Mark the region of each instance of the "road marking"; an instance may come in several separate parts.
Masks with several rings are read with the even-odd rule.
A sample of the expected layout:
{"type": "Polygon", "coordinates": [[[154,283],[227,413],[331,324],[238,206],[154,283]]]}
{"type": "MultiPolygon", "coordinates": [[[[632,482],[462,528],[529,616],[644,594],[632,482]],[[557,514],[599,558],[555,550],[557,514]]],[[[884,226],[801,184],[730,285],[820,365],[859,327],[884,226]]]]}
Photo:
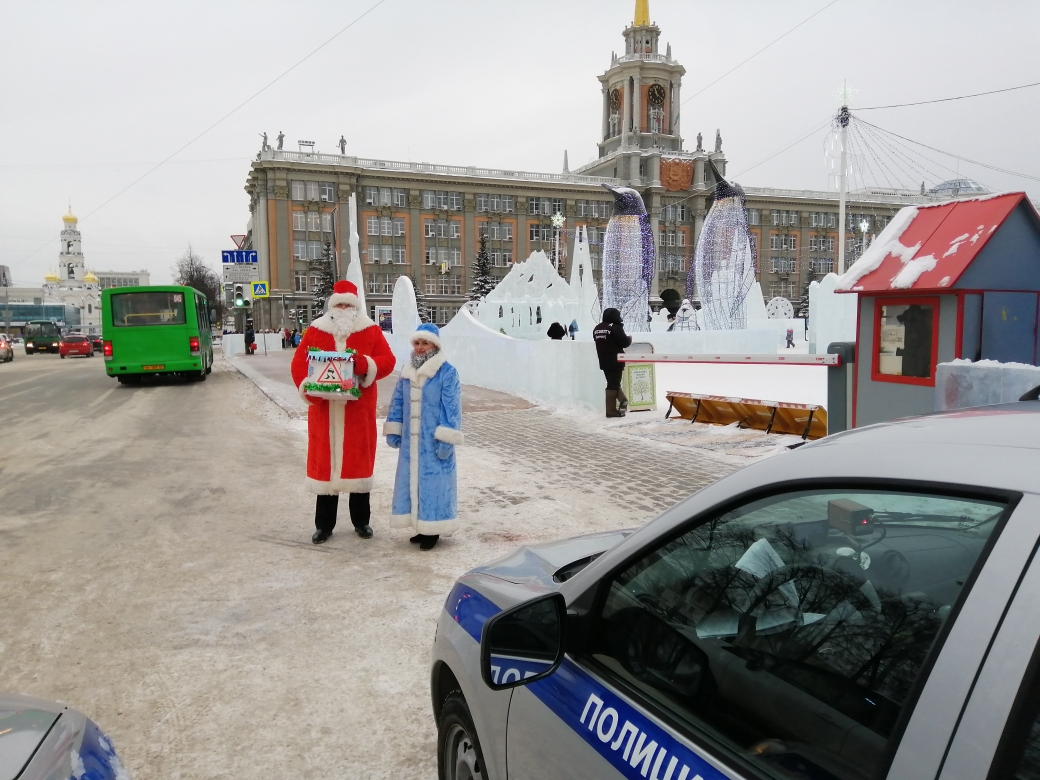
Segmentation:
{"type": "Polygon", "coordinates": [[[6,396],[0,397],[0,403],[8,400],[9,399],[26,392],[30,392],[36,388],[27,388],[22,390],[6,396]]]}
{"type": "Polygon", "coordinates": [[[89,407],[93,407],[99,404],[113,392],[116,388],[112,387],[95,400],[88,405],[89,407]]]}
{"type": "Polygon", "coordinates": [[[39,378],[56,372],[63,369],[53,369],[55,370],[46,371],[25,379],[13,382],[7,383],[0,387],[0,391],[8,389],[8,388],[34,381],[39,378]]]}

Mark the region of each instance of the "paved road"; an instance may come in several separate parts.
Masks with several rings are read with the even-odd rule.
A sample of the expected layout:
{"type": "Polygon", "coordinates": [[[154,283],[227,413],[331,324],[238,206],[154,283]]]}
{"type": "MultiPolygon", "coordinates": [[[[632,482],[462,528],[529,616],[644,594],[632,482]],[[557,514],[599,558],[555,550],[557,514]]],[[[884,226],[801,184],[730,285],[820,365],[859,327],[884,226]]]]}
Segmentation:
{"type": "Polygon", "coordinates": [[[462,531],[427,554],[406,543],[408,532],[387,529],[395,453],[384,447],[378,452],[374,501],[376,537],[367,543],[344,531],[319,548],[309,543],[313,500],[302,485],[305,422],[290,419],[249,381],[219,361],[208,381],[122,388],[103,375],[102,360],[20,355],[0,372],[0,688],[65,700],[91,714],[111,733],[134,779],[298,777],[435,778],[435,733],[428,700],[428,656],[436,617],[454,578],[473,566],[505,554],[522,542],[639,524],[673,501],[735,467],[724,460],[699,461],[679,449],[594,430],[590,424],[532,409],[473,412],[464,420],[469,443],[459,451],[462,531]]]}

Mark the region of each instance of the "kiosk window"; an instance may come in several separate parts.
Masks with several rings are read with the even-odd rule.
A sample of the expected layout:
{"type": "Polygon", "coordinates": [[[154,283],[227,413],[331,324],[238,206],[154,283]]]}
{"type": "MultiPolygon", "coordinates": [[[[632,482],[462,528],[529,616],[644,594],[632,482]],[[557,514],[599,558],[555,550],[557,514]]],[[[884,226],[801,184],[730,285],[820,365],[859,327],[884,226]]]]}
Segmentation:
{"type": "Polygon", "coordinates": [[[928,380],[932,379],[935,360],[934,350],[936,330],[937,302],[930,300],[926,302],[916,302],[903,303],[879,301],[876,314],[878,320],[875,365],[876,378],[902,377],[928,380]]]}
{"type": "Polygon", "coordinates": [[[899,722],[942,627],[960,598],[987,540],[996,530],[1005,505],[999,502],[856,488],[806,490],[759,499],[702,523],[635,562],[611,580],[591,643],[592,662],[679,726],[757,774],[775,778],[834,778],[854,780],[883,777],[899,722]]]}

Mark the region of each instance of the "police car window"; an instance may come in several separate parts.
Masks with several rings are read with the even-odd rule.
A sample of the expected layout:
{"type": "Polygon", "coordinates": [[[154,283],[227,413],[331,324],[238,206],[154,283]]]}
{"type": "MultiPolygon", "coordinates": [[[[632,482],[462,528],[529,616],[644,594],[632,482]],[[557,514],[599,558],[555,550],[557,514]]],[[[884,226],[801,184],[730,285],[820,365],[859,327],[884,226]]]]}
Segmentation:
{"type": "Polygon", "coordinates": [[[1005,507],[1001,502],[883,491],[813,490],[761,499],[703,523],[636,562],[609,583],[607,596],[593,634],[590,654],[600,668],[635,690],[694,736],[759,774],[779,778],[835,778],[861,780],[883,776],[896,725],[941,627],[953,609],[1005,507]]]}

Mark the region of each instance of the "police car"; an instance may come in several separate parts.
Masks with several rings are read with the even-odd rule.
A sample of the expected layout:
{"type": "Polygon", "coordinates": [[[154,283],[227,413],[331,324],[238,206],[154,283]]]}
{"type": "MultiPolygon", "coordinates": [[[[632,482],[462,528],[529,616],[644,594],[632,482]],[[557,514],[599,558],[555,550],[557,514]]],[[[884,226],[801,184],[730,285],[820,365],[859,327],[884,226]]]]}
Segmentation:
{"type": "Polygon", "coordinates": [[[1040,402],[1023,402],[900,421],[837,434],[745,468],[689,497],[637,531],[605,533],[527,547],[458,578],[440,617],[432,654],[432,693],[441,780],[532,780],[537,778],[689,780],[727,778],[942,778],[1040,777],[1040,560],[1033,560],[1040,538],[1040,402]]]}
{"type": "Polygon", "coordinates": [[[58,702],[10,693],[0,693],[0,780],[23,780],[129,780],[129,776],[117,755],[112,743],[93,721],[81,712],[58,702]]]}

